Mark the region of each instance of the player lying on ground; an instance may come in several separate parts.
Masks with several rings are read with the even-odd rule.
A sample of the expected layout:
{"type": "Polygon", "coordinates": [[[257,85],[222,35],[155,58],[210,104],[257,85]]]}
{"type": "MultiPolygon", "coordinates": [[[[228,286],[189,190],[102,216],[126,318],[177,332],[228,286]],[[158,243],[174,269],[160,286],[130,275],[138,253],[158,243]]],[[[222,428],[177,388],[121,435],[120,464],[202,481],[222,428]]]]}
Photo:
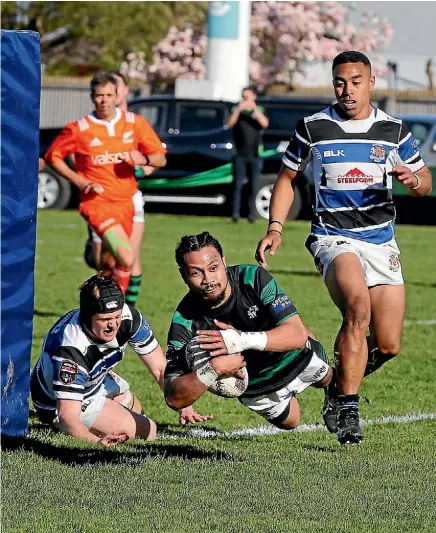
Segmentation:
{"type": "MultiPolygon", "coordinates": [[[[134,349],[162,389],[166,360],[161,348],[144,316],[137,310],[129,308],[124,302],[124,297],[118,284],[114,279],[95,275],[85,282],[80,291],[80,308],[72,310],[59,319],[49,331],[44,341],[42,353],[33,370],[31,380],[31,396],[40,420],[80,439],[96,442],[109,446],[133,437],[154,440],[156,436],[156,423],[143,414],[141,403],[130,390],[129,384],[112,370],[123,358],[128,344],[134,349]]],[[[201,421],[205,419],[190,409],[181,413],[181,421],[201,421]]]]}
{"type": "Polygon", "coordinates": [[[260,241],[256,253],[259,264],[266,268],[265,252],[269,249],[272,256],[281,244],[281,231],[294,198],[291,183],[306,167],[310,168],[315,185],[316,195],[311,231],[306,244],[326,285],[332,300],[344,317],[335,344],[338,375],[333,378],[323,410],[324,420],[329,431],[336,432],[341,444],[361,443],[363,438],[359,417],[359,387],[364,376],[369,375],[398,354],[405,310],[405,292],[399,257],[400,253],[394,234],[395,208],[392,198],[392,182],[394,178],[406,187],[412,196],[426,196],[432,191],[431,174],[420,155],[417,143],[402,121],[390,116],[370,104],[370,97],[375,81],[368,58],[360,52],[343,52],[333,60],[333,82],[337,103],[314,115],[300,120],[283,158],[283,165],[273,190],[267,235],[260,241]]]}
{"type": "Polygon", "coordinates": [[[172,409],[180,409],[193,403],[220,377],[229,376],[242,377],[241,369],[248,369],[248,387],[239,399],[246,407],[259,414],[276,426],[283,429],[293,429],[300,423],[300,409],[295,395],[310,386],[326,387],[332,376],[325,350],[319,342],[308,336],[308,331],[303,324],[293,303],[276,282],[264,269],[251,265],[238,265],[227,267],[220,243],[207,232],[183,237],[176,250],[176,260],[182,277],[189,289],[174,314],[168,337],[167,366],[165,372],[165,400],[172,409]],[[190,371],[186,357],[186,350],[208,350],[212,358],[196,371],[190,371]]]}

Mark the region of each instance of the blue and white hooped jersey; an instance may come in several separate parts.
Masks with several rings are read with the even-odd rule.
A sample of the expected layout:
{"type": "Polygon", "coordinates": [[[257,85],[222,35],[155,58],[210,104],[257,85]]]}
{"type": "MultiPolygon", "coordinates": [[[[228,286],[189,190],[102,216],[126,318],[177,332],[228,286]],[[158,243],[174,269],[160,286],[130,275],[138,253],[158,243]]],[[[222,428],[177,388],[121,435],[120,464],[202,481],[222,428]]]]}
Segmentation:
{"type": "Polygon", "coordinates": [[[148,323],[142,314],[137,310],[124,305],[122,312],[121,325],[116,337],[110,343],[98,343],[91,340],[87,335],[80,322],[79,315],[79,309],[72,310],[57,321],[48,333],[43,344],[42,353],[34,368],[32,381],[37,383],[37,387],[32,387],[32,399],[35,405],[43,409],[53,409],[56,405],[56,400],[64,399],[82,401],[96,393],[102,385],[109,370],[116,366],[123,359],[128,343],[139,356],[150,354],[159,346],[148,323]]]}
{"type": "Polygon", "coordinates": [[[313,211],[311,236],[339,235],[376,244],[388,242],[394,237],[395,208],[392,198],[392,168],[398,165],[406,165],[414,173],[426,166],[420,155],[417,143],[403,122],[375,108],[367,119],[359,120],[345,120],[338,115],[333,105],[318,113],[300,120],[282,160],[284,165],[295,171],[304,171],[309,164],[315,186],[316,202],[313,211]]]}

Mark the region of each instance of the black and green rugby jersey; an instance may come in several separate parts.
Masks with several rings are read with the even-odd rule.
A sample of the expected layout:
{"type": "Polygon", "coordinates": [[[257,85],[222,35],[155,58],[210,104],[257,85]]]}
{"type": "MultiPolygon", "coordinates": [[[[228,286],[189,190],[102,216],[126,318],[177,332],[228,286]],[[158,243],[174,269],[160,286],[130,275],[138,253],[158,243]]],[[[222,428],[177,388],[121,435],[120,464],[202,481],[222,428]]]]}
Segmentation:
{"type": "MultiPolygon", "coordinates": [[[[218,329],[214,323],[214,318],[231,325],[242,332],[265,331],[272,329],[298,313],[291,300],[267,271],[260,267],[252,265],[236,265],[228,268],[228,276],[232,291],[228,300],[218,308],[210,309],[200,296],[190,291],[183,299],[173,316],[168,336],[167,364],[164,377],[176,377],[190,372],[184,354],[185,345],[195,337],[198,330],[218,329]]],[[[283,387],[300,374],[308,365],[313,354],[312,344],[310,339],[304,349],[285,352],[278,352],[247,350],[242,353],[246,361],[249,378],[248,388],[243,396],[248,397],[271,393],[283,387]]]]}

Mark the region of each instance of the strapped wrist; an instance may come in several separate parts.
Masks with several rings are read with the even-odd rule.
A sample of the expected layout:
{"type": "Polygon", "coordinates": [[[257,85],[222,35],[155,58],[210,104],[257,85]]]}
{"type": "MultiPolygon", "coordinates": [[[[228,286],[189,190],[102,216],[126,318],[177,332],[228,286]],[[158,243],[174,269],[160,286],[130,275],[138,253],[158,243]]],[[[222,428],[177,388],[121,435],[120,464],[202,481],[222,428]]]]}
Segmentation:
{"type": "Polygon", "coordinates": [[[219,376],[213,368],[209,360],[206,363],[196,370],[197,377],[205,386],[209,388],[219,377],[219,376]]]}
{"type": "Polygon", "coordinates": [[[267,345],[268,337],[266,332],[261,331],[259,332],[241,332],[241,351],[248,350],[250,349],[260,351],[264,351],[267,345]]]}

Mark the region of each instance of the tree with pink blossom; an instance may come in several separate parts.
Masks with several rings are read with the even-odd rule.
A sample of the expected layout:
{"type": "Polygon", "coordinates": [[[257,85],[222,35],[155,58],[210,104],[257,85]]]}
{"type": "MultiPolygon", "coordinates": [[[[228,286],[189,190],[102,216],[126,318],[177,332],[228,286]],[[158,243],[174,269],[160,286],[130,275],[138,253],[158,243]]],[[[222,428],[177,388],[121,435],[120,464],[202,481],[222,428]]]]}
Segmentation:
{"type": "MultiPolygon", "coordinates": [[[[250,54],[250,80],[262,90],[277,84],[290,89],[300,84],[304,77],[304,69],[307,64],[314,61],[330,61],[339,53],[346,50],[358,50],[372,55],[386,47],[392,38],[392,30],[387,19],[380,19],[372,10],[363,11],[358,28],[349,23],[349,13],[346,6],[339,2],[293,2],[257,1],[252,3],[250,54]]],[[[141,52],[130,54],[121,66],[123,73],[132,78],[136,78],[162,88],[173,85],[177,78],[204,79],[206,75],[205,61],[207,46],[207,37],[204,29],[196,31],[188,25],[181,29],[171,26],[166,37],[153,48],[153,62],[147,65],[141,52]]],[[[386,70],[380,59],[373,57],[377,75],[384,75],[386,70]]]]}

